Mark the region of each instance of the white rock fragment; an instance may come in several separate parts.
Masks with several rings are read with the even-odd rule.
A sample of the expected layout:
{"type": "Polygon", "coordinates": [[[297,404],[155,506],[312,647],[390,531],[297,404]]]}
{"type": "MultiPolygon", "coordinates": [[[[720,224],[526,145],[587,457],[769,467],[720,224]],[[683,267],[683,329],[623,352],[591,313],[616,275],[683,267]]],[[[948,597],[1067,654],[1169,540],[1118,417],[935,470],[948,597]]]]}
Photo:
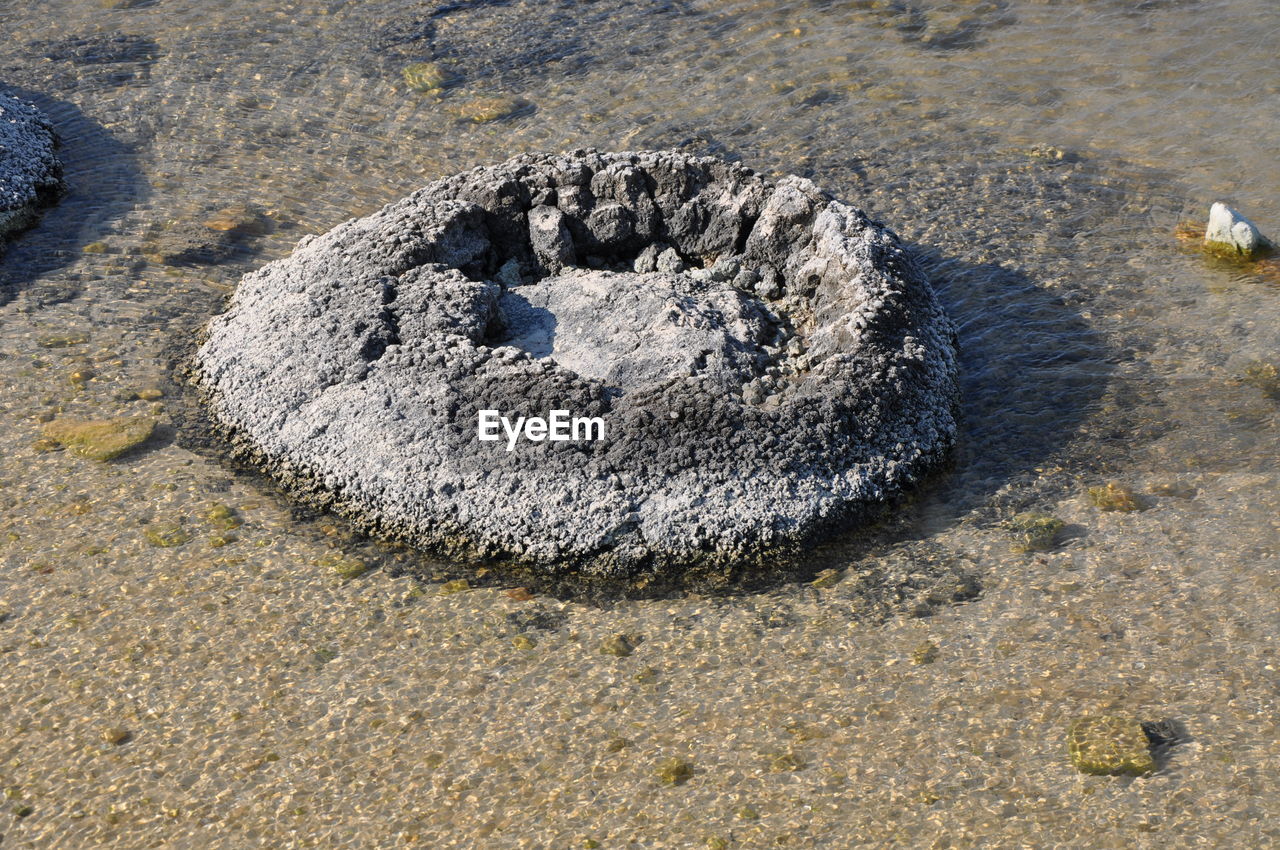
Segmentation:
{"type": "Polygon", "coordinates": [[[1262,235],[1257,226],[1237,211],[1223,203],[1218,202],[1212,204],[1204,241],[1206,246],[1233,251],[1247,258],[1271,247],[1270,241],[1262,235]]]}

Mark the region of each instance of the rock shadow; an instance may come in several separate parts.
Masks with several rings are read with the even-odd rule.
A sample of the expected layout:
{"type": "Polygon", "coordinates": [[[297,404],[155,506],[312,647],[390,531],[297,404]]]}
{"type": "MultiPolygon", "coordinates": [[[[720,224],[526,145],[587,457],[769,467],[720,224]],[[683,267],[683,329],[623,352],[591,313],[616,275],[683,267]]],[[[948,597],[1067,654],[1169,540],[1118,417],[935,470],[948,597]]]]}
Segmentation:
{"type": "MultiPolygon", "coordinates": [[[[135,148],[116,139],[109,131],[72,104],[25,88],[4,84],[4,89],[14,96],[33,103],[50,119],[59,142],[58,155],[62,163],[66,191],[57,203],[45,209],[30,229],[12,239],[0,260],[0,307],[7,303],[43,276],[72,265],[84,256],[84,247],[113,233],[113,223],[148,197],[151,188],[143,175],[135,148]]],[[[81,289],[76,279],[43,283],[38,301],[52,303],[74,297],[81,289]]]]}
{"type": "Polygon", "coordinates": [[[499,303],[503,319],[503,327],[490,344],[497,346],[511,346],[519,349],[538,359],[544,359],[554,356],[557,318],[551,310],[533,304],[517,288],[504,293],[499,303]]]}

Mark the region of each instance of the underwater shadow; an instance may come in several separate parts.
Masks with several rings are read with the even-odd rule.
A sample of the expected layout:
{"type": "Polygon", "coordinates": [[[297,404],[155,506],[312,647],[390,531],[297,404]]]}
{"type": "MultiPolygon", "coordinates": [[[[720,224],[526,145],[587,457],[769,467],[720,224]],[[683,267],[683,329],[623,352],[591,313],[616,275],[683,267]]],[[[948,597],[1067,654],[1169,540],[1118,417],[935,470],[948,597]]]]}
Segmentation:
{"type": "MultiPolygon", "coordinates": [[[[18,98],[35,104],[52,122],[59,144],[57,155],[62,163],[66,191],[54,205],[44,209],[30,228],[14,236],[0,258],[0,307],[6,304],[41,277],[71,265],[83,257],[85,247],[114,232],[113,223],[149,195],[150,188],[141,171],[135,149],[113,137],[111,133],[72,104],[22,87],[5,84],[4,90],[18,98]]],[[[76,280],[51,282],[39,300],[46,303],[69,300],[82,289],[76,280]]]]}

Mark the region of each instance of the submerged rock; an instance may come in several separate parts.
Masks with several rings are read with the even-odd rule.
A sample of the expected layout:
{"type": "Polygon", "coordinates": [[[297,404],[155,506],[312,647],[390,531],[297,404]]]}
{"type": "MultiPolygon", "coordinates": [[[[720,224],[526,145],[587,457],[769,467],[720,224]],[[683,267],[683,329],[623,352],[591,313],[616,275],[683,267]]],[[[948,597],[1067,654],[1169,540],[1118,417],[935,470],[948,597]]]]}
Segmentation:
{"type": "Polygon", "coordinates": [[[770,183],[742,166],[671,152],[605,154],[579,150],[562,156],[526,156],[438,181],[366,218],[302,241],[291,256],[244,277],[228,312],[211,322],[195,363],[196,382],[217,426],[239,455],[255,461],[307,502],[337,509],[370,530],[458,557],[504,560],[534,571],[626,579],[772,561],[780,549],[868,518],[943,460],[955,436],[955,334],[922,273],[893,233],[799,177],[770,183]],[[575,419],[556,439],[547,432],[555,410],[575,419]],[[481,440],[483,417],[491,417],[493,439],[481,440]]]}
{"type": "Polygon", "coordinates": [[[3,253],[3,240],[26,228],[34,221],[38,209],[53,202],[62,191],[61,166],[55,154],[57,144],[51,124],[35,106],[0,92],[0,253],[3,253]]]}
{"type": "Polygon", "coordinates": [[[1154,771],[1156,767],[1149,739],[1142,723],[1134,718],[1121,715],[1082,716],[1071,724],[1068,734],[1068,751],[1071,762],[1080,772],[1092,775],[1140,775],[1154,771]]]}
{"type": "Polygon", "coordinates": [[[107,420],[58,419],[45,425],[44,432],[46,437],[53,440],[79,455],[98,461],[109,461],[140,445],[150,438],[156,425],[156,420],[150,417],[125,417],[107,420]]]}
{"type": "Polygon", "coordinates": [[[1053,516],[1031,512],[1026,512],[1014,516],[1008,523],[1008,528],[1013,540],[1014,551],[1024,552],[1047,551],[1053,548],[1059,534],[1066,525],[1063,521],[1053,516]]]}
{"type": "Polygon", "coordinates": [[[1222,203],[1214,203],[1211,207],[1210,214],[1204,237],[1205,247],[1217,253],[1235,255],[1247,260],[1256,258],[1270,251],[1274,245],[1262,235],[1258,227],[1237,211],[1222,203]]]}

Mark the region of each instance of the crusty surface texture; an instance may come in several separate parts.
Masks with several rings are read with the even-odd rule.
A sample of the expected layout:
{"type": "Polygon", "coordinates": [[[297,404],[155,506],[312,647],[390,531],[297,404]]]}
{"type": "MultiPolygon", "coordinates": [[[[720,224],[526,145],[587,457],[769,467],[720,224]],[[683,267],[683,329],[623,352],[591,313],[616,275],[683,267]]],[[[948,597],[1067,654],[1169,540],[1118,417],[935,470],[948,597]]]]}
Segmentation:
{"type": "Polygon", "coordinates": [[[768,182],[740,165],[673,152],[604,153],[582,150],[560,155],[527,155],[437,181],[380,211],[301,242],[291,256],[244,276],[226,313],[212,320],[196,356],[196,383],[217,425],[236,449],[305,500],[338,510],[372,530],[453,556],[506,561],[547,573],[631,579],[715,565],[752,563],[815,536],[868,518],[940,463],[954,440],[956,399],[954,331],[918,267],[893,233],[800,177],[768,182]],[[486,408],[514,420],[560,410],[605,421],[605,439],[592,441],[478,441],[478,412],[486,408]]]}
{"type": "Polygon", "coordinates": [[[51,203],[62,189],[61,166],[55,154],[56,142],[52,127],[46,118],[35,106],[0,92],[0,253],[3,253],[3,240],[30,225],[39,207],[51,203]]]}

